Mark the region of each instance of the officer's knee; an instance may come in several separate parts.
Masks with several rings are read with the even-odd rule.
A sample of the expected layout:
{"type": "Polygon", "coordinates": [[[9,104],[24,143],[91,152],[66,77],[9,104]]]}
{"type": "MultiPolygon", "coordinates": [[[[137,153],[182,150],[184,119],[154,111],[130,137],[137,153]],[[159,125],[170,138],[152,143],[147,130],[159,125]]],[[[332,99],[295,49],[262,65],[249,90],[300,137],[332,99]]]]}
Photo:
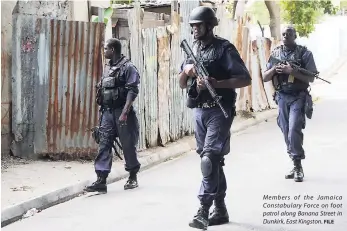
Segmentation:
{"type": "Polygon", "coordinates": [[[296,118],[292,121],[291,122],[288,129],[290,134],[296,133],[301,131],[303,126],[303,120],[300,118],[296,118]]]}
{"type": "Polygon", "coordinates": [[[203,157],[201,159],[201,170],[203,177],[209,177],[212,173],[213,168],[213,164],[211,160],[207,155],[203,155],[203,157]]]}

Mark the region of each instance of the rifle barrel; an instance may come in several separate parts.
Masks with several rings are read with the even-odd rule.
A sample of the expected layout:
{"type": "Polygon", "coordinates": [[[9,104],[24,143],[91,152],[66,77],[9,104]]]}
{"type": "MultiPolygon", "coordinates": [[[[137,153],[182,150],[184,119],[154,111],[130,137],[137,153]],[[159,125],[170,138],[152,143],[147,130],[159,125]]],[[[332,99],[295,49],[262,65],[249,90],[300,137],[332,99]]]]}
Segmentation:
{"type": "Polygon", "coordinates": [[[324,79],[318,76],[319,74],[319,72],[315,73],[300,67],[301,66],[297,65],[294,63],[288,60],[281,60],[277,58],[270,56],[270,60],[268,61],[271,61],[272,60],[280,63],[285,62],[289,63],[292,67],[292,68],[296,69],[305,74],[312,76],[325,82],[331,84],[331,82],[324,79]]]}

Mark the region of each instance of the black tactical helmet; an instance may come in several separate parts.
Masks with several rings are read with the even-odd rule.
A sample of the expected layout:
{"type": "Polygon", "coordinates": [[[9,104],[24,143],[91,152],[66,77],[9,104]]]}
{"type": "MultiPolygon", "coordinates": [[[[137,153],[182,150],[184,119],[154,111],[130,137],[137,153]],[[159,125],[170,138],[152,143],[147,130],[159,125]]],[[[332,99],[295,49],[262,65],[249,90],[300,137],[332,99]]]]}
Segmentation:
{"type": "Polygon", "coordinates": [[[211,24],[212,26],[216,26],[218,25],[218,21],[215,15],[215,13],[213,9],[209,7],[205,6],[201,6],[194,8],[191,12],[189,18],[189,22],[190,24],[197,23],[201,23],[203,22],[211,24]]]}

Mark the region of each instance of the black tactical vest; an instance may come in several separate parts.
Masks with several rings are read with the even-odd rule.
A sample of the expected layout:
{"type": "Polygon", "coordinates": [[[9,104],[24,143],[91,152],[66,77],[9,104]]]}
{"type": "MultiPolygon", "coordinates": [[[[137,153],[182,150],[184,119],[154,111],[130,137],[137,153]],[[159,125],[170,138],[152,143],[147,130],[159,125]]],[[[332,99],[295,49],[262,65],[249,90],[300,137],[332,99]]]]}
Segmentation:
{"type": "Polygon", "coordinates": [[[112,65],[108,65],[101,80],[97,95],[97,102],[100,106],[108,108],[118,108],[124,106],[126,102],[127,90],[125,89],[126,79],[124,76],[126,66],[129,61],[125,56],[122,56],[118,62],[112,65]]]}
{"type": "MultiPolygon", "coordinates": [[[[202,62],[207,71],[208,71],[209,75],[219,81],[224,80],[230,78],[226,70],[223,69],[220,63],[223,54],[226,49],[236,49],[234,45],[227,40],[217,36],[213,39],[212,43],[204,47],[201,46],[198,40],[194,41],[192,48],[194,54],[199,62],[202,62]]],[[[222,102],[234,106],[236,99],[236,93],[234,89],[223,89],[217,88],[219,89],[215,89],[217,94],[222,97],[222,102]]],[[[213,100],[208,90],[207,89],[200,92],[199,98],[197,99],[199,103],[205,103],[203,102],[213,101],[213,100]]]]}
{"type": "MultiPolygon", "coordinates": [[[[277,91],[285,93],[295,93],[293,94],[306,90],[309,86],[309,84],[302,81],[289,75],[285,74],[278,74],[274,77],[278,79],[277,80],[272,82],[278,82],[278,86],[277,84],[274,86],[277,91]]],[[[281,46],[276,47],[272,53],[272,56],[278,59],[283,60],[287,60],[295,63],[300,66],[304,66],[303,54],[305,53],[307,49],[305,46],[297,45],[296,46],[294,50],[286,50],[285,46],[281,44],[281,46]]]]}

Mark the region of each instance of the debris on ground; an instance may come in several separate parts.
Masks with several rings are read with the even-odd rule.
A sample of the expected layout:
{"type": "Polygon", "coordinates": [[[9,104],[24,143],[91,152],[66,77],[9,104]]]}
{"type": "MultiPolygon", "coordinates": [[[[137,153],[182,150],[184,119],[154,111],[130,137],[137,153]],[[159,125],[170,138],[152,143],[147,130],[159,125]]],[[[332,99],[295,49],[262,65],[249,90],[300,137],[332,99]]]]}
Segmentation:
{"type": "Polygon", "coordinates": [[[35,208],[33,208],[29,210],[22,216],[23,219],[26,218],[33,216],[37,213],[41,212],[35,208]]]}
{"type": "Polygon", "coordinates": [[[27,191],[33,188],[29,186],[22,186],[20,187],[14,187],[10,189],[13,191],[27,191]]]}
{"type": "Polygon", "coordinates": [[[32,161],[31,160],[27,160],[16,157],[9,155],[2,155],[1,158],[1,170],[2,172],[9,168],[14,166],[17,165],[21,165],[28,164],[32,161]]]}

